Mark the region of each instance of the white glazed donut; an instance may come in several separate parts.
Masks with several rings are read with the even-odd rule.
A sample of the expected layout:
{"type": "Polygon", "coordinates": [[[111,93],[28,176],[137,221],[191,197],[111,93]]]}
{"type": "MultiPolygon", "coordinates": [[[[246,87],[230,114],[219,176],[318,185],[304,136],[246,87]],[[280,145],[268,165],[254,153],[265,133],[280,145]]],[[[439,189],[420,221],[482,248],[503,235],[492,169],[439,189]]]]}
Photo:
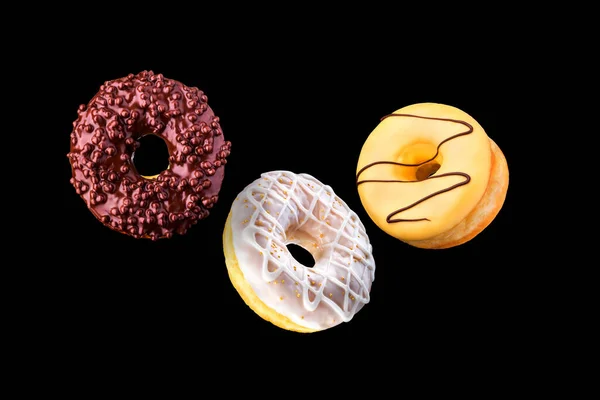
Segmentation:
{"type": "Polygon", "coordinates": [[[286,171],[274,171],[263,174],[240,193],[233,203],[224,229],[224,251],[230,279],[245,302],[261,317],[284,329],[301,332],[311,332],[323,330],[351,320],[356,313],[370,300],[370,290],[374,279],[375,265],[372,254],[372,248],[363,225],[358,217],[329,187],[308,174],[296,174],[286,171]],[[312,268],[305,267],[293,257],[285,245],[295,243],[310,252],[316,261],[312,268]]]}

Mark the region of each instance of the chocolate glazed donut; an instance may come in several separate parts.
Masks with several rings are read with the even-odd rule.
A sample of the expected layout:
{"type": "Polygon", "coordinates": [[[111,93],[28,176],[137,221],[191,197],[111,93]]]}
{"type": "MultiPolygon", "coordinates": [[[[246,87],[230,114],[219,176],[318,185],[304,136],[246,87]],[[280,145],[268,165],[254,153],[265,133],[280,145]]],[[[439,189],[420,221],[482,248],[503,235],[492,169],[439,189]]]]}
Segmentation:
{"type": "Polygon", "coordinates": [[[207,103],[207,97],[202,91],[150,71],[144,71],[138,74],[106,82],[87,105],[80,105],[71,136],[71,146],[68,155],[72,169],[71,183],[96,218],[111,229],[138,238],[171,238],[174,232],[184,235],[190,227],[209,215],[209,211],[217,201],[224,174],[224,166],[230,153],[231,142],[225,141],[219,121],[207,103]],[[169,168],[154,177],[144,177],[137,172],[132,162],[132,155],[139,146],[138,139],[148,134],[157,135],[165,140],[169,153],[169,168]]]}

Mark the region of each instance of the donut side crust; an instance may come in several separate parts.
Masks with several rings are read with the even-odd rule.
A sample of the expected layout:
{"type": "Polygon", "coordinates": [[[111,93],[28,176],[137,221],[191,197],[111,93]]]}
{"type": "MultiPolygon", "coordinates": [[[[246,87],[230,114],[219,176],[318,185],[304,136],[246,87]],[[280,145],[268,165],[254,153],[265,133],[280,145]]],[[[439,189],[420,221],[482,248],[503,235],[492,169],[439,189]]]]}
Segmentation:
{"type": "Polygon", "coordinates": [[[509,180],[509,173],[506,158],[495,142],[489,138],[492,158],[489,182],[484,194],[473,210],[458,224],[453,228],[430,239],[417,241],[406,241],[407,244],[424,249],[445,249],[460,245],[472,239],[484,230],[495,218],[503,206],[506,196],[509,180]]]}
{"type": "Polygon", "coordinates": [[[233,235],[231,227],[231,211],[226,222],[223,234],[223,248],[229,277],[234,287],[247,305],[257,314],[262,318],[283,329],[301,333],[308,333],[315,332],[315,330],[297,324],[283,315],[270,308],[259,299],[250,285],[245,279],[241,270],[234,250],[233,241],[233,235]]]}

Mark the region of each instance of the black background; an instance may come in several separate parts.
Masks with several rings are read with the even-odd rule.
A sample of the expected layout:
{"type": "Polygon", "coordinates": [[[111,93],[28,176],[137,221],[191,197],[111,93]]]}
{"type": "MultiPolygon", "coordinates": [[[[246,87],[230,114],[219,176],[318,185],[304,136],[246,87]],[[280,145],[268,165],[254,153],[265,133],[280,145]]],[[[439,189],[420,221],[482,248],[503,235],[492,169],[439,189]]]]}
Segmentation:
{"type": "Polygon", "coordinates": [[[62,190],[57,212],[61,217],[47,233],[52,246],[48,255],[59,264],[51,272],[53,283],[52,322],[70,340],[101,345],[111,341],[123,344],[146,343],[163,349],[179,345],[197,351],[209,345],[226,346],[236,340],[247,343],[257,338],[294,344],[334,345],[360,342],[379,355],[392,350],[491,346],[497,350],[508,349],[524,323],[517,300],[521,287],[515,262],[516,230],[514,213],[516,152],[514,124],[505,113],[513,89],[502,68],[499,44],[483,49],[474,42],[461,43],[468,53],[455,52],[455,45],[442,46],[435,54],[379,45],[375,40],[341,40],[335,35],[319,40],[304,38],[278,40],[271,33],[209,43],[189,52],[185,47],[125,46],[99,57],[86,58],[73,45],[57,74],[61,79],[61,95],[54,114],[57,147],[52,150],[60,167],[56,180],[62,190]],[[91,99],[104,81],[148,69],[204,91],[213,110],[220,118],[225,137],[233,143],[219,200],[209,216],[184,235],[161,241],[137,240],[108,229],[95,219],[70,185],[69,138],[78,105],[91,99]],[[222,232],[232,201],[239,192],[263,172],[281,169],[310,174],[331,187],[361,217],[373,246],[376,270],[370,301],[350,322],[310,335],[284,331],[261,319],[246,306],[229,281],[222,248],[222,232]],[[355,185],[356,164],[363,143],[383,115],[416,102],[437,102],[456,106],[473,116],[505,153],[512,177],[504,207],[491,225],[470,242],[448,250],[425,250],[414,248],[384,233],[369,219],[360,202],[355,185]]]}

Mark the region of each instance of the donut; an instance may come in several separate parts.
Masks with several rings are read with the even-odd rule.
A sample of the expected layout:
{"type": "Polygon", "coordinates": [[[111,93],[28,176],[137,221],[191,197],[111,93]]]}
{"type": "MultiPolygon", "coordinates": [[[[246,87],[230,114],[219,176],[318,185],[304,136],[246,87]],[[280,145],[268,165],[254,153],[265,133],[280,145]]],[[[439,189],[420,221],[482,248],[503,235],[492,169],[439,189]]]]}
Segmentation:
{"type": "Polygon", "coordinates": [[[233,202],[225,226],[223,235],[224,251],[228,274],[233,285],[246,304],[258,315],[278,327],[291,331],[305,333],[321,331],[351,320],[356,313],[370,301],[370,290],[374,279],[375,265],[369,240],[364,227],[359,218],[330,188],[308,174],[297,174],[287,171],[273,171],[265,173],[246,187],[233,202]],[[309,251],[315,259],[315,265],[310,268],[297,261],[286,247],[290,243],[298,245],[309,251]]]}
{"type": "Polygon", "coordinates": [[[198,89],[149,71],[143,71],[136,75],[130,74],[126,77],[105,82],[87,105],[80,105],[70,138],[70,151],[67,155],[73,172],[70,182],[96,218],[111,229],[136,238],[148,238],[153,240],[172,237],[174,233],[185,234],[190,227],[209,215],[209,211],[217,201],[232,143],[224,139],[219,119],[208,105],[206,95],[198,89]],[[139,145],[139,139],[146,135],[156,135],[166,142],[169,153],[169,167],[162,172],[152,177],[140,175],[131,160],[139,145]]]}
{"type": "Polygon", "coordinates": [[[435,103],[420,103],[407,106],[383,117],[364,143],[359,156],[356,173],[356,183],[362,205],[373,222],[386,233],[406,243],[419,248],[432,249],[450,248],[467,242],[483,231],[496,217],[504,203],[508,187],[509,175],[507,163],[503,153],[478,122],[465,112],[453,106],[435,103]]]}

